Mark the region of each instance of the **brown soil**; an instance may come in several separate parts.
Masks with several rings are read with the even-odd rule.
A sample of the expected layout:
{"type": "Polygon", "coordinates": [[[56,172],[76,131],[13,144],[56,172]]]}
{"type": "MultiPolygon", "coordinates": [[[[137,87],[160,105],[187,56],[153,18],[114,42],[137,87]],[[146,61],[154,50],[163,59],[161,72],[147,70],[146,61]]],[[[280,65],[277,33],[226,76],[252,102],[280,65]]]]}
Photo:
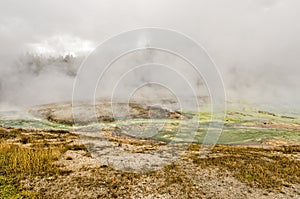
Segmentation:
{"type": "MultiPolygon", "coordinates": [[[[28,176],[20,181],[20,189],[34,191],[42,198],[271,198],[298,198],[300,194],[300,168],[299,163],[300,145],[290,146],[279,146],[271,148],[232,146],[216,146],[210,155],[203,159],[198,156],[202,146],[197,144],[187,145],[178,145],[179,149],[185,149],[181,154],[168,162],[161,162],[162,166],[153,170],[126,170],[113,164],[107,164],[88,150],[82,143],[78,136],[65,131],[42,131],[5,128],[0,127],[1,142],[15,144],[21,147],[41,147],[45,148],[64,147],[61,157],[52,163],[67,172],[60,172],[53,175],[46,175],[28,176]]],[[[104,135],[104,144],[109,143],[117,149],[122,159],[122,154],[140,154],[136,157],[147,159],[154,152],[161,149],[168,151],[172,146],[161,143],[127,137],[120,137],[108,128],[104,135]]],[[[150,162],[160,161],[159,156],[151,156],[150,162]]],[[[115,151],[107,150],[112,159],[115,151]]],[[[107,149],[101,148],[102,153],[107,149]]]]}

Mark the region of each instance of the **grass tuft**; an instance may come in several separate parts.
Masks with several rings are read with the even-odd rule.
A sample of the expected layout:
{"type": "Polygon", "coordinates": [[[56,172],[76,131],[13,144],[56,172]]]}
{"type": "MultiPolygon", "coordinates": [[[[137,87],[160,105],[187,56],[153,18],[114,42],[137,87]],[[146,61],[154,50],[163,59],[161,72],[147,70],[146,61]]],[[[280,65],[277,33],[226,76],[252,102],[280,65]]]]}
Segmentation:
{"type": "Polygon", "coordinates": [[[58,166],[53,166],[52,162],[56,160],[60,157],[61,153],[61,149],[57,148],[29,148],[22,146],[11,144],[4,142],[0,142],[0,164],[1,166],[0,173],[5,175],[20,176],[20,177],[25,176],[34,176],[47,174],[52,173],[57,171],[58,166]]]}
{"type": "Polygon", "coordinates": [[[14,144],[4,141],[0,141],[0,198],[41,198],[40,194],[35,192],[22,189],[20,182],[22,180],[39,176],[52,176],[57,174],[62,175],[69,173],[61,169],[59,165],[53,164],[54,161],[59,159],[64,151],[64,149],[60,147],[45,148],[40,146],[30,148],[23,145],[14,144]]]}

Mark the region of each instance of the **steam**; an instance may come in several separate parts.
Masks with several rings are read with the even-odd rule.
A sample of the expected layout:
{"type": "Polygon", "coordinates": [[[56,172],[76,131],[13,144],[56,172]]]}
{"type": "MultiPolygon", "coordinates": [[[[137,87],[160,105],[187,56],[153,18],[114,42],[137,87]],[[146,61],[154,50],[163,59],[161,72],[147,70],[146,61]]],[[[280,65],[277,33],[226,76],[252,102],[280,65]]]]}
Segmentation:
{"type": "Polygon", "coordinates": [[[73,82],[78,68],[83,59],[100,43],[111,36],[127,30],[152,26],[176,30],[189,36],[204,46],[217,65],[223,78],[227,95],[229,101],[238,101],[285,105],[289,105],[297,108],[300,97],[299,91],[300,85],[300,56],[300,2],[296,0],[230,0],[226,1],[218,0],[201,0],[181,1],[177,0],[151,1],[132,0],[124,1],[108,0],[87,2],[82,0],[76,2],[69,0],[63,2],[50,0],[40,2],[30,0],[25,2],[13,1],[1,1],[0,7],[0,103],[24,106],[46,103],[71,100],[73,82]]]}

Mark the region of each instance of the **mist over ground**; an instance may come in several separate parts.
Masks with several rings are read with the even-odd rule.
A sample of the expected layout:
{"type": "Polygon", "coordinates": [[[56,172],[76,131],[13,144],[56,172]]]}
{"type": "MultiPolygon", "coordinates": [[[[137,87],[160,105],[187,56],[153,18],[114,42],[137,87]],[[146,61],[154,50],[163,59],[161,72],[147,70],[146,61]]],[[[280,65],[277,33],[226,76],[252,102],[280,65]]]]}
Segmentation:
{"type": "Polygon", "coordinates": [[[71,100],[73,85],[77,70],[84,58],[100,43],[112,36],[133,29],[147,27],[157,27],[171,29],[186,34],[204,46],[220,71],[224,82],[228,101],[258,103],[290,106],[296,108],[300,99],[299,88],[300,66],[300,2],[296,0],[226,0],[193,0],[187,1],[173,0],[155,1],[135,0],[119,1],[115,0],[87,1],[79,0],[75,2],[70,0],[62,1],[19,1],[0,1],[0,103],[12,106],[24,106],[47,103],[71,100]]]}

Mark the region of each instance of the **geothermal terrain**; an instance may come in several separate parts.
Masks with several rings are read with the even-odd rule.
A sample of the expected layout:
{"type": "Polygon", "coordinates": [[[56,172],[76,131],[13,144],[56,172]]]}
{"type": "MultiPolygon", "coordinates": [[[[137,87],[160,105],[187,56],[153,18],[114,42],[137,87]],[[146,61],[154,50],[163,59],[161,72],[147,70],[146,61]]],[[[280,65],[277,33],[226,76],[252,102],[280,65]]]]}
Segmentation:
{"type": "Polygon", "coordinates": [[[208,106],[201,107],[199,112],[177,110],[171,106],[159,106],[141,102],[113,103],[106,101],[97,101],[91,105],[85,102],[77,103],[74,107],[70,102],[37,106],[21,111],[8,111],[0,113],[0,198],[273,198],[300,198],[300,119],[297,115],[272,112],[267,107],[254,108],[250,105],[229,105],[224,121],[212,121],[208,106]],[[212,145],[203,145],[210,124],[224,124],[220,137],[212,145]]]}

